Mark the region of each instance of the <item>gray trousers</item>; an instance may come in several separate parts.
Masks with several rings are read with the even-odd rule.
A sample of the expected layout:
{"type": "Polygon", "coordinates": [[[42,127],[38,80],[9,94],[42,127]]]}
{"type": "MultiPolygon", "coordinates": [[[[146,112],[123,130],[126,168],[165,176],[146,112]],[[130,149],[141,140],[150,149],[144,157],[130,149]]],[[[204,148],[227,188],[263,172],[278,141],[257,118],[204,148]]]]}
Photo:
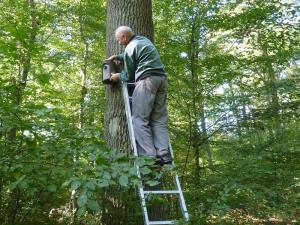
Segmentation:
{"type": "Polygon", "coordinates": [[[169,137],[167,127],[167,78],[164,76],[149,76],[144,79],[137,82],[133,93],[132,104],[133,118],[133,125],[135,137],[138,144],[138,154],[150,156],[163,155],[169,152],[169,137]]]}

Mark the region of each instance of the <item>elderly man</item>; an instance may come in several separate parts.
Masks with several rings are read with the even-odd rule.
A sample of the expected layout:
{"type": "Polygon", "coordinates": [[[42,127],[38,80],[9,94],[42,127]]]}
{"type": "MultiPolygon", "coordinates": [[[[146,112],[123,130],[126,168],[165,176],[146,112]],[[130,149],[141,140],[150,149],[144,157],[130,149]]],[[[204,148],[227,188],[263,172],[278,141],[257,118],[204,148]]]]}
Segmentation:
{"type": "Polygon", "coordinates": [[[172,162],[172,160],[169,148],[169,137],[167,127],[167,106],[166,102],[167,96],[167,78],[158,52],[150,40],[145,37],[135,35],[130,27],[124,26],[120,26],[115,32],[115,37],[119,44],[126,46],[123,54],[117,55],[113,55],[109,58],[110,60],[117,59],[124,62],[124,70],[120,73],[111,74],[111,80],[116,82],[120,80],[125,81],[135,80],[136,84],[133,94],[132,103],[133,122],[134,132],[137,143],[138,154],[141,156],[147,156],[155,158],[161,164],[168,164],[172,162]]]}

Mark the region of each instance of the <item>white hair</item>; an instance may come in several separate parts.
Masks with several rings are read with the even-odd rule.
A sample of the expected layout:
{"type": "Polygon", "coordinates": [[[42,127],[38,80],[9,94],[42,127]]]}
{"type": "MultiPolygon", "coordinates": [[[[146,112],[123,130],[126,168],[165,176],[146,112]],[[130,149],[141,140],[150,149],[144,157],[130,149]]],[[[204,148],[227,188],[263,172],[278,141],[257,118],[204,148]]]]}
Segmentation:
{"type": "Polygon", "coordinates": [[[125,34],[126,36],[130,36],[134,35],[134,33],[130,27],[126,26],[120,26],[116,29],[115,34],[122,33],[120,34],[125,34]]]}

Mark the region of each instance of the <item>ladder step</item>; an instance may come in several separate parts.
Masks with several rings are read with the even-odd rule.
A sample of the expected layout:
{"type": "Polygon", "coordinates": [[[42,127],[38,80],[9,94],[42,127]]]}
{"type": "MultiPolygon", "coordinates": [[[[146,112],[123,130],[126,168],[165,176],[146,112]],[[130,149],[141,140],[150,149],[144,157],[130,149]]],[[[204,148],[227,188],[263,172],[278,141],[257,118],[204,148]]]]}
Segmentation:
{"type": "Polygon", "coordinates": [[[175,221],[149,221],[149,225],[158,225],[171,224],[175,224],[175,221]]]}
{"type": "Polygon", "coordinates": [[[180,194],[180,191],[176,190],[164,190],[158,191],[152,190],[154,191],[144,191],[144,194],[180,194]]]}
{"type": "Polygon", "coordinates": [[[134,82],[128,82],[127,85],[127,87],[130,86],[134,87],[136,83],[134,82]]]}

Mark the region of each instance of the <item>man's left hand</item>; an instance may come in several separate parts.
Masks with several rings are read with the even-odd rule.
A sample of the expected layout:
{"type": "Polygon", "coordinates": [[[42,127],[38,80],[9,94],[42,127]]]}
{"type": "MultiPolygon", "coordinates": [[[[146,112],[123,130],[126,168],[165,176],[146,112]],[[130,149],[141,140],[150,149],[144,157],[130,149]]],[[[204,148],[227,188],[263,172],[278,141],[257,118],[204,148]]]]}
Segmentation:
{"type": "Polygon", "coordinates": [[[114,82],[118,82],[120,79],[120,73],[111,73],[111,75],[110,80],[114,82]]]}

